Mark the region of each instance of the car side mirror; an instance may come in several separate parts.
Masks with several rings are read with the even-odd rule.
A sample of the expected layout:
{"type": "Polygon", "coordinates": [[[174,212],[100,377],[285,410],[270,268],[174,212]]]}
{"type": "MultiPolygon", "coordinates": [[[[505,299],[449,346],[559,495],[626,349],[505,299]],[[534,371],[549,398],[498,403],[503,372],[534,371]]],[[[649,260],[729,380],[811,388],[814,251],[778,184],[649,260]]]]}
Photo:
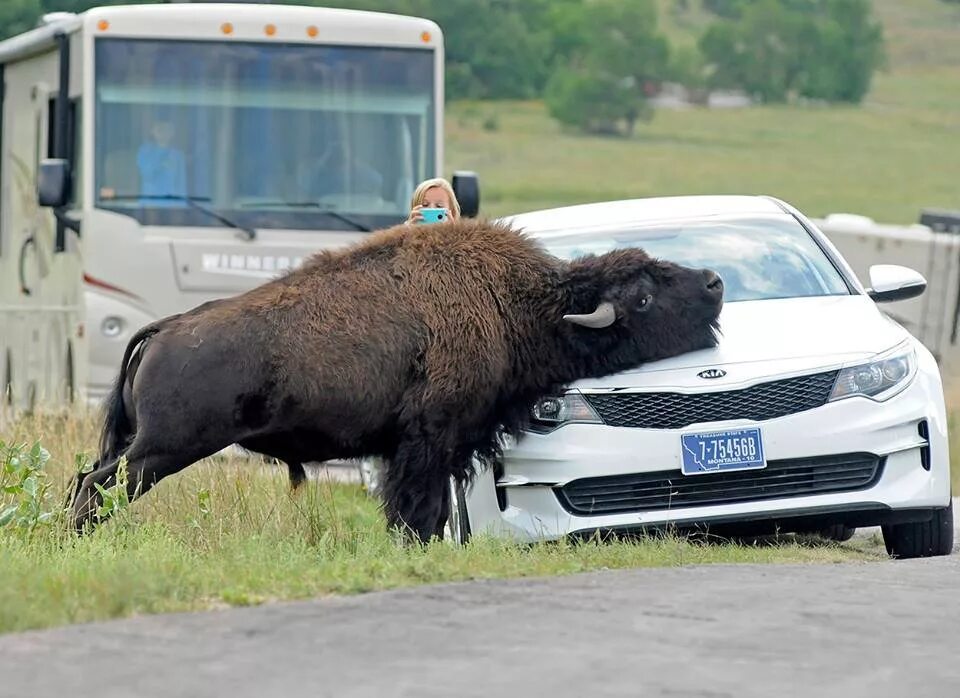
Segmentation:
{"type": "Polygon", "coordinates": [[[867,289],[868,294],[876,303],[884,303],[905,300],[919,296],[925,291],[927,283],[924,277],[913,269],[898,265],[879,264],[871,266],[869,270],[871,288],[867,289]]]}
{"type": "Polygon", "coordinates": [[[45,159],[40,163],[38,177],[38,198],[40,206],[58,208],[65,206],[69,201],[70,176],[68,162],[64,159],[45,159]]]}
{"type": "Polygon", "coordinates": [[[453,175],[451,184],[460,207],[462,216],[470,218],[476,217],[479,211],[480,199],[479,184],[479,180],[477,176],[474,172],[464,171],[456,171],[453,175]]]}

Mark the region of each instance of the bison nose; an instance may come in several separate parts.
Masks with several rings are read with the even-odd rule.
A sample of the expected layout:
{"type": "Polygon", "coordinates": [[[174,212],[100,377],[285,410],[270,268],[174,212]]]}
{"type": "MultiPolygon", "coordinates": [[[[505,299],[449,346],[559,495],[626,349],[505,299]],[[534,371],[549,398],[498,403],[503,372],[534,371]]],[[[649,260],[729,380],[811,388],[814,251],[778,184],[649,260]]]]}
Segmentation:
{"type": "Polygon", "coordinates": [[[704,270],[703,272],[705,280],[705,288],[710,295],[720,299],[723,294],[724,286],[722,278],[715,272],[711,270],[704,270]]]}

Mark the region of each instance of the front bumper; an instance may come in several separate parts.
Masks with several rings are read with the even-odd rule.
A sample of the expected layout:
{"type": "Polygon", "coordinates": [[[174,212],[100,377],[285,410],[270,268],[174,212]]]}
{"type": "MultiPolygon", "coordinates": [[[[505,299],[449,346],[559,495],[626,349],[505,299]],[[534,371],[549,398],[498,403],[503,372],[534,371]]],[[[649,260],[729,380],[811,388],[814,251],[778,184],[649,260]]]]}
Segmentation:
{"type": "Polygon", "coordinates": [[[947,424],[938,369],[930,356],[923,351],[916,376],[902,393],[880,404],[866,398],[848,398],[810,410],[757,423],[743,420],[694,425],[683,430],[642,429],[589,424],[568,424],[547,435],[530,434],[506,452],[496,487],[492,471],[481,473],[468,495],[467,506],[473,532],[533,541],[597,531],[699,526],[705,523],[742,524],[759,521],[786,530],[806,530],[828,522],[865,526],[901,520],[921,520],[933,510],[950,504],[950,481],[947,424]],[[708,431],[759,425],[768,461],[859,453],[873,454],[884,460],[881,474],[873,483],[856,490],[725,503],[594,515],[571,514],[561,503],[556,490],[577,479],[651,472],[665,472],[675,480],[685,478],[680,472],[680,433],[690,431],[708,431]],[[921,436],[920,422],[925,421],[927,437],[921,436]]]}

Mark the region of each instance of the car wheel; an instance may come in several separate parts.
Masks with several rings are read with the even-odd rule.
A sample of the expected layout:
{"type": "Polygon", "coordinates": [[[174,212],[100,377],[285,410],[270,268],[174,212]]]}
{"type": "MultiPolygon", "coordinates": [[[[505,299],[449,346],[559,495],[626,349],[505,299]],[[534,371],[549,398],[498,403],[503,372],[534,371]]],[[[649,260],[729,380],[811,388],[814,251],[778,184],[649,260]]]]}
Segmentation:
{"type": "Polygon", "coordinates": [[[835,524],[822,529],[818,532],[822,538],[837,542],[844,542],[850,540],[855,533],[856,529],[842,524],[835,524]]]}
{"type": "Polygon", "coordinates": [[[375,497],[379,496],[381,475],[382,463],[378,458],[364,458],[359,465],[359,472],[362,485],[369,495],[375,497]]]}
{"type": "Polygon", "coordinates": [[[74,404],[76,391],[72,345],[68,344],[66,356],[66,372],[65,376],[66,386],[66,400],[69,405],[74,404]]]}
{"type": "Polygon", "coordinates": [[[8,407],[12,407],[14,403],[13,375],[12,370],[12,358],[9,350],[6,355],[5,370],[5,374],[3,386],[3,400],[8,407]]]}
{"type": "Polygon", "coordinates": [[[943,509],[935,510],[930,520],[926,521],[882,526],[882,531],[887,553],[893,557],[903,559],[948,555],[953,551],[953,504],[952,499],[950,505],[943,509]]]}
{"type": "Polygon", "coordinates": [[[466,504],[466,499],[463,486],[457,483],[451,477],[450,484],[450,507],[448,519],[444,529],[444,538],[457,546],[463,546],[470,540],[471,534],[469,519],[466,504]]]}

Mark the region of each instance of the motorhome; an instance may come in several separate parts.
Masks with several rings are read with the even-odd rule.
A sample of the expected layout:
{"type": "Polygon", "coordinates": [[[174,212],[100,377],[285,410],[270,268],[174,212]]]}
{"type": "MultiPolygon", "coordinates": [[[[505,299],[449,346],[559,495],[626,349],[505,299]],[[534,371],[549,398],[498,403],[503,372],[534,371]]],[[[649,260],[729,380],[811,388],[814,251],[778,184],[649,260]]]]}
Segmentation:
{"type": "MultiPolygon", "coordinates": [[[[444,48],[442,30],[428,19],[379,13],[269,4],[177,3],[99,7],[80,14],[57,13],[45,16],[37,28],[0,43],[0,383],[6,402],[18,408],[77,400],[98,402],[113,383],[128,338],[146,323],[212,299],[237,294],[301,263],[313,251],[347,244],[406,218],[411,194],[418,181],[443,174],[444,48]]],[[[462,171],[453,177],[464,215],[475,215],[480,202],[476,175],[462,171]]]]}

